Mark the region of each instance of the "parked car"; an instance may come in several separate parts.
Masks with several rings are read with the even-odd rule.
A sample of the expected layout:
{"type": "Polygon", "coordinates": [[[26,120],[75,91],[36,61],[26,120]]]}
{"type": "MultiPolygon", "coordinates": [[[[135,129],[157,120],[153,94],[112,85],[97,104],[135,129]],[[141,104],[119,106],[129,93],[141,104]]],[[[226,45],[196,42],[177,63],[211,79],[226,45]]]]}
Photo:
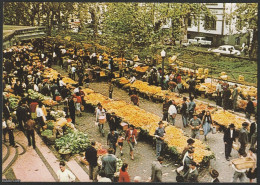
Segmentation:
{"type": "Polygon", "coordinates": [[[188,39],[188,43],[191,45],[206,46],[211,46],[212,42],[208,40],[207,41],[205,37],[196,37],[193,39],[188,39]]]}
{"type": "Polygon", "coordinates": [[[235,49],[234,46],[230,45],[223,45],[221,46],[220,46],[216,49],[210,49],[207,51],[213,51],[211,52],[219,53],[225,55],[234,55],[238,56],[242,54],[241,53],[240,51],[235,49]]]}

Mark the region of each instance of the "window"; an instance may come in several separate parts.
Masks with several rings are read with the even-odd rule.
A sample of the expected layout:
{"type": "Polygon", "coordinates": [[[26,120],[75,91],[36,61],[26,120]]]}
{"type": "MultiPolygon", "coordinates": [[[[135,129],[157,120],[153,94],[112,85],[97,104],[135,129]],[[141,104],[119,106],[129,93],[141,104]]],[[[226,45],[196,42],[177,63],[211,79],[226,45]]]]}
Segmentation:
{"type": "Polygon", "coordinates": [[[206,15],[205,20],[204,26],[206,30],[216,30],[216,21],[213,17],[209,17],[207,16],[206,15]]]}

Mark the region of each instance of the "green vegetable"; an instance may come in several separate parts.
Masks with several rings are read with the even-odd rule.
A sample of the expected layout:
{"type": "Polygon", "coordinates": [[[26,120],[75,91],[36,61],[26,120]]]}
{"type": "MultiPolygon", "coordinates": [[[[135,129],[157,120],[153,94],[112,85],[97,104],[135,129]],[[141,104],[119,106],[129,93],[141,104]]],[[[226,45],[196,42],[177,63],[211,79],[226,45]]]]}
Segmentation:
{"type": "Polygon", "coordinates": [[[90,142],[87,135],[87,134],[82,133],[77,131],[72,133],[71,132],[65,135],[60,138],[55,140],[55,144],[58,149],[67,149],[71,150],[71,153],[74,154],[79,154],[80,152],[84,152],[87,147],[87,145],[88,147],[90,142]]]}
{"type": "Polygon", "coordinates": [[[54,126],[54,125],[53,121],[49,121],[47,124],[47,129],[52,130],[53,130],[54,126]]]}
{"type": "Polygon", "coordinates": [[[51,137],[53,134],[52,130],[46,129],[48,130],[46,130],[42,132],[41,133],[42,136],[51,137]]]}

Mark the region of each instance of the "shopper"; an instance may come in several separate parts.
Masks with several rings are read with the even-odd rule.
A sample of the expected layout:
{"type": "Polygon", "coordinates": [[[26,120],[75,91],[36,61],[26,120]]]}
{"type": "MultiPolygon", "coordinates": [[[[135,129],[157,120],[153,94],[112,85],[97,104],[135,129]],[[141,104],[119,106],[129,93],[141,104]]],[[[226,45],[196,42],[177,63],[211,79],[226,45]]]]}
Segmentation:
{"type": "Polygon", "coordinates": [[[117,164],[117,160],[115,156],[113,155],[114,151],[113,148],[109,148],[108,151],[108,155],[104,156],[102,159],[102,168],[104,171],[105,177],[110,178],[113,183],[114,181],[114,174],[116,171],[117,164]]]}
{"type": "Polygon", "coordinates": [[[23,119],[24,121],[23,116],[27,116],[26,115],[21,102],[20,101],[16,110],[16,115],[20,130],[23,131],[24,130],[23,119]]]}
{"type": "Polygon", "coordinates": [[[182,114],[183,127],[186,128],[188,123],[186,122],[188,122],[187,118],[188,120],[188,105],[186,101],[187,101],[187,98],[185,97],[183,97],[182,105],[180,110],[181,116],[182,114]]]}
{"type": "MultiPolygon", "coordinates": [[[[231,163],[232,166],[235,171],[233,177],[233,181],[231,182],[237,182],[239,178],[240,183],[241,182],[245,182],[246,174],[245,176],[246,169],[242,169],[240,170],[236,168],[234,164],[231,163]]],[[[244,157],[242,155],[239,157],[244,157]]]]}
{"type": "Polygon", "coordinates": [[[154,134],[156,137],[156,156],[158,157],[160,156],[164,141],[164,136],[166,132],[165,133],[165,128],[163,127],[163,123],[161,120],[158,124],[159,126],[156,130],[154,134]]]}
{"type": "Polygon", "coordinates": [[[118,138],[118,134],[114,131],[116,130],[111,130],[107,137],[107,144],[109,147],[114,149],[114,156],[116,153],[116,146],[118,138]]]}
{"type": "Polygon", "coordinates": [[[222,96],[223,100],[223,109],[226,110],[230,108],[230,104],[231,90],[230,91],[229,86],[227,83],[227,85],[223,87],[223,96],[222,94],[223,98],[222,96]]]}
{"type": "Polygon", "coordinates": [[[77,99],[75,98],[72,97],[74,96],[69,96],[69,100],[68,104],[69,108],[69,113],[71,120],[72,118],[72,123],[75,124],[77,124],[75,122],[75,118],[76,110],[75,105],[77,101],[77,99]]]}
{"type": "Polygon", "coordinates": [[[130,155],[132,160],[134,160],[134,152],[133,154],[135,144],[137,144],[137,131],[133,125],[130,125],[130,127],[126,132],[126,140],[128,143],[130,147],[130,155]]]}
{"type": "Polygon", "coordinates": [[[170,99],[166,98],[163,104],[163,116],[162,120],[164,121],[168,121],[168,112],[170,104],[169,105],[169,100],[170,99]]]}
{"type": "Polygon", "coordinates": [[[34,120],[30,118],[26,123],[25,125],[27,140],[28,138],[28,146],[31,146],[31,143],[34,149],[36,148],[35,141],[35,135],[34,131],[35,127],[35,122],[34,120]],[[32,139],[32,143],[31,141],[32,139]]]}
{"type": "Polygon", "coordinates": [[[198,117],[197,119],[197,114],[193,114],[193,118],[190,120],[190,124],[189,124],[192,130],[191,131],[191,137],[194,138],[199,138],[199,130],[201,127],[201,121],[198,117]]]}
{"type": "Polygon", "coordinates": [[[222,106],[222,93],[223,91],[222,87],[221,83],[222,85],[221,81],[218,81],[216,88],[216,94],[217,92],[216,101],[216,105],[221,106],[222,106]]]}
{"type": "Polygon", "coordinates": [[[250,122],[250,119],[251,115],[255,113],[255,110],[254,105],[252,101],[250,96],[248,96],[248,101],[245,111],[246,117],[250,122]]]}
{"type": "Polygon", "coordinates": [[[174,127],[175,123],[175,119],[177,114],[177,110],[175,105],[175,101],[173,100],[172,100],[169,107],[168,113],[168,117],[169,123],[173,125],[174,127]]]}
{"type": "Polygon", "coordinates": [[[15,145],[14,134],[15,133],[13,133],[15,129],[15,123],[13,121],[11,115],[7,121],[6,120],[9,137],[9,140],[10,146],[17,147],[19,146],[15,145]]]}
{"type": "Polygon", "coordinates": [[[97,160],[98,160],[97,151],[95,148],[96,142],[92,141],[90,146],[88,146],[85,152],[85,159],[88,161],[89,165],[89,179],[92,180],[94,181],[92,182],[97,182],[98,169],[98,165],[97,160]]]}
{"type": "Polygon", "coordinates": [[[243,155],[247,153],[245,151],[246,147],[246,146],[248,142],[248,129],[247,131],[249,124],[246,122],[245,121],[242,125],[242,127],[239,132],[239,139],[238,141],[240,142],[240,146],[239,151],[240,155],[243,155]]]}
{"type": "Polygon", "coordinates": [[[37,122],[41,127],[42,130],[44,130],[43,126],[45,125],[46,118],[42,109],[42,105],[43,107],[42,103],[39,103],[39,104],[36,109],[36,113],[37,119],[36,117],[37,122]]]}
{"type": "Polygon", "coordinates": [[[6,135],[8,131],[7,125],[5,120],[6,119],[2,118],[2,131],[4,139],[4,144],[6,141],[6,135]]]}
{"type": "Polygon", "coordinates": [[[190,98],[190,102],[188,104],[188,120],[190,121],[192,118],[195,111],[196,105],[196,103],[194,101],[194,96],[191,96],[190,98]]]}
{"type": "Polygon", "coordinates": [[[196,88],[195,90],[196,84],[196,82],[194,77],[192,76],[191,76],[187,83],[189,84],[189,90],[188,88],[189,93],[189,97],[191,100],[191,94],[193,94],[195,98],[197,98],[196,93],[196,88]]]}
{"type": "Polygon", "coordinates": [[[185,158],[189,149],[192,149],[193,151],[194,147],[195,146],[193,146],[195,142],[196,141],[190,138],[187,140],[187,144],[189,144],[185,147],[184,148],[183,152],[182,153],[182,159],[186,159],[185,158]]]}
{"type": "Polygon", "coordinates": [[[154,161],[152,164],[152,171],[151,178],[151,182],[162,182],[162,169],[163,157],[159,156],[157,159],[157,161],[154,161]]]}
{"type": "Polygon", "coordinates": [[[8,120],[11,114],[9,106],[9,101],[8,98],[5,102],[5,104],[3,108],[3,116],[7,122],[7,120],[8,120]]]}
{"type": "Polygon", "coordinates": [[[204,132],[205,141],[207,141],[207,138],[206,137],[209,132],[210,132],[211,126],[213,123],[212,116],[211,118],[211,113],[208,111],[205,112],[207,113],[203,116],[202,121],[203,128],[204,132]]]}
{"type": "Polygon", "coordinates": [[[62,160],[59,165],[60,167],[60,168],[57,173],[57,175],[59,182],[75,182],[76,178],[75,176],[70,170],[66,169],[65,164],[64,160],[63,162],[62,160]]]}
{"type": "Polygon", "coordinates": [[[112,99],[113,87],[113,85],[111,81],[109,81],[109,98],[112,99]]]}
{"type": "Polygon", "coordinates": [[[252,159],[255,163],[255,165],[246,172],[246,176],[250,179],[250,183],[254,182],[253,181],[253,178],[254,180],[257,176],[257,157],[256,153],[257,153],[256,149],[252,148],[250,148],[248,154],[247,153],[247,158],[248,158],[252,159]]]}
{"type": "Polygon", "coordinates": [[[106,114],[107,120],[109,125],[110,131],[112,130],[116,130],[116,124],[115,113],[113,112],[110,114],[106,114]]]}
{"type": "Polygon", "coordinates": [[[132,95],[131,94],[130,98],[134,105],[139,106],[139,98],[135,90],[132,95]]]}
{"type": "Polygon", "coordinates": [[[100,133],[104,136],[104,128],[103,130],[104,126],[104,122],[106,121],[104,121],[106,118],[106,113],[101,104],[99,103],[97,108],[96,115],[96,120],[98,123],[100,133]]]}
{"type": "Polygon", "coordinates": [[[190,149],[188,151],[188,155],[184,158],[183,167],[183,173],[185,177],[186,173],[188,173],[189,169],[189,166],[191,162],[193,159],[194,150],[190,149]]]}
{"type": "Polygon", "coordinates": [[[127,173],[128,165],[127,163],[123,163],[122,168],[121,166],[119,177],[119,181],[117,182],[130,182],[130,178],[128,172],[127,173]]]}
{"type": "Polygon", "coordinates": [[[235,128],[235,126],[232,122],[232,124],[230,124],[228,129],[224,132],[224,136],[223,138],[225,146],[225,157],[227,161],[229,161],[229,157],[231,157],[230,152],[231,154],[232,148],[233,142],[234,142],[237,135],[235,128]]]}
{"type": "Polygon", "coordinates": [[[250,127],[250,131],[251,141],[250,139],[251,143],[251,146],[249,147],[254,148],[255,148],[255,146],[257,139],[257,114],[255,117],[255,122],[251,123],[250,127]]]}
{"type": "Polygon", "coordinates": [[[184,175],[184,179],[188,182],[190,183],[197,182],[198,182],[198,175],[199,177],[198,171],[196,167],[197,166],[196,162],[192,161],[190,163],[188,172],[184,175]]]}
{"type": "Polygon", "coordinates": [[[235,111],[236,111],[237,105],[238,94],[238,90],[237,87],[238,87],[236,83],[234,86],[234,88],[232,94],[233,109],[235,111]]]}

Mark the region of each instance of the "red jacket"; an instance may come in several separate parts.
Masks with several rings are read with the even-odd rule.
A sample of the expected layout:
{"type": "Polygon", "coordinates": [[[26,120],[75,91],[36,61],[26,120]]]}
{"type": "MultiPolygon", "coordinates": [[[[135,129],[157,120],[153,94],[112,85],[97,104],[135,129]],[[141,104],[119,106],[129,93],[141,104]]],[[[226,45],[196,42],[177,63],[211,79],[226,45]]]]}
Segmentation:
{"type": "Polygon", "coordinates": [[[127,171],[123,172],[120,168],[119,181],[117,182],[130,182],[130,178],[128,172],[127,171]]]}
{"type": "Polygon", "coordinates": [[[131,142],[135,142],[134,140],[134,136],[136,140],[137,138],[137,130],[135,129],[133,129],[132,135],[130,131],[131,131],[129,128],[126,132],[126,139],[129,143],[129,140],[131,142]]]}

